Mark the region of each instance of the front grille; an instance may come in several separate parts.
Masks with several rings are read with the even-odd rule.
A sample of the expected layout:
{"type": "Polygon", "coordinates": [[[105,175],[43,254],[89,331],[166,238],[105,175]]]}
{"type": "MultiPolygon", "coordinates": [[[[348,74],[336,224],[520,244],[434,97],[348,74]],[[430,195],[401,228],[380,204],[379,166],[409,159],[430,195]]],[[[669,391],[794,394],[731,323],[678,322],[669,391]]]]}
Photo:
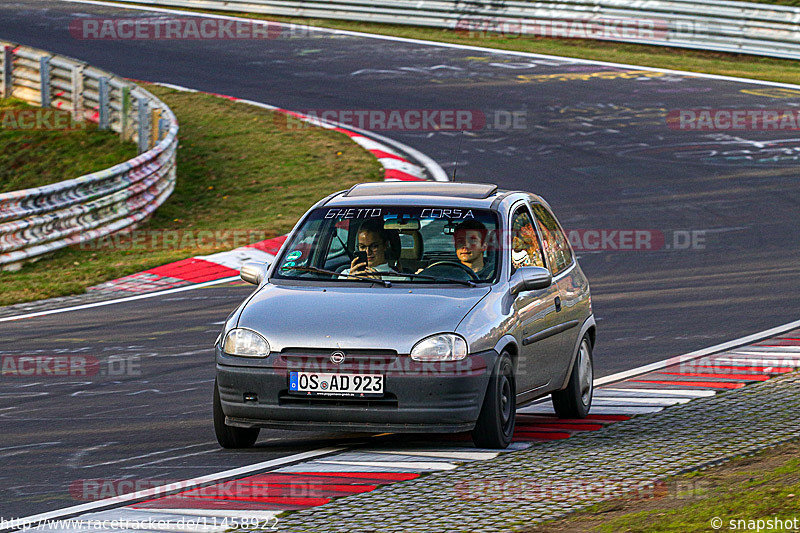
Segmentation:
{"type": "Polygon", "coordinates": [[[282,350],[280,353],[281,360],[286,363],[302,363],[317,362],[321,363],[329,361],[331,354],[336,351],[340,351],[344,353],[346,358],[345,360],[350,363],[382,363],[386,364],[394,362],[398,355],[396,351],[392,350],[365,349],[311,348],[298,348],[293,347],[282,350]]]}

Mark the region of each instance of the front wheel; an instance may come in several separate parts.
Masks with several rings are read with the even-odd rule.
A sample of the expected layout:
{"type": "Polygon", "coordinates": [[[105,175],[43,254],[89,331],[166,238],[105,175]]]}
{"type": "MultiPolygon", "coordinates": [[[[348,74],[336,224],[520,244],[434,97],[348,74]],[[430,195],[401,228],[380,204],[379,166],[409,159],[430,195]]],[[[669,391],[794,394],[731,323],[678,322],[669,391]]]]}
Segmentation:
{"type": "Polygon", "coordinates": [[[215,431],[218,442],[222,447],[227,449],[240,448],[248,448],[254,445],[258,437],[260,428],[242,428],[225,425],[225,415],[222,410],[217,381],[215,380],[214,385],[213,408],[213,418],[215,431]]]}
{"type": "Polygon", "coordinates": [[[588,336],[584,336],[581,342],[579,350],[567,387],[563,390],[552,393],[552,402],[556,413],[559,418],[584,418],[588,415],[591,405],[593,393],[593,370],[592,347],[588,336]]]}
{"type": "Polygon", "coordinates": [[[498,363],[496,372],[492,375],[476,425],[472,432],[472,438],[476,447],[485,448],[504,449],[510,444],[514,432],[516,408],[516,394],[513,364],[508,353],[503,352],[498,363]]]}

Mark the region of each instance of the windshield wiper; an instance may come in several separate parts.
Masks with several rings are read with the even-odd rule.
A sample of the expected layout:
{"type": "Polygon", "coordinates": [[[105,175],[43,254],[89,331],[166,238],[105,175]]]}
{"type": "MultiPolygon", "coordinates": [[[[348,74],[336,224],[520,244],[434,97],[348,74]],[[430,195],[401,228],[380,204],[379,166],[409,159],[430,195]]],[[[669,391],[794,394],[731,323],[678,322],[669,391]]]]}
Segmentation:
{"type": "Polygon", "coordinates": [[[455,283],[465,285],[471,287],[475,287],[476,285],[475,281],[471,280],[462,280],[458,279],[446,278],[439,277],[421,274],[400,273],[400,275],[412,278],[426,279],[439,282],[455,283]]]}
{"type": "Polygon", "coordinates": [[[365,276],[350,274],[341,274],[334,271],[313,267],[306,266],[302,267],[290,267],[284,266],[280,268],[282,271],[289,270],[295,270],[303,272],[308,272],[332,275],[336,277],[337,280],[344,279],[357,279],[357,280],[381,283],[386,287],[391,287],[392,285],[390,281],[379,278],[374,278],[365,276]],[[343,279],[342,276],[346,276],[343,279]]]}
{"type": "MultiPolygon", "coordinates": [[[[382,283],[386,287],[391,287],[392,285],[390,281],[379,278],[375,278],[352,274],[342,274],[334,271],[313,267],[306,266],[304,267],[281,267],[281,270],[293,270],[332,275],[339,279],[347,279],[351,278],[363,281],[376,282],[382,283]]],[[[440,282],[460,284],[471,287],[475,287],[476,283],[472,280],[465,280],[439,277],[421,274],[417,274],[394,272],[375,272],[379,275],[389,275],[403,277],[425,279],[440,282]]]]}

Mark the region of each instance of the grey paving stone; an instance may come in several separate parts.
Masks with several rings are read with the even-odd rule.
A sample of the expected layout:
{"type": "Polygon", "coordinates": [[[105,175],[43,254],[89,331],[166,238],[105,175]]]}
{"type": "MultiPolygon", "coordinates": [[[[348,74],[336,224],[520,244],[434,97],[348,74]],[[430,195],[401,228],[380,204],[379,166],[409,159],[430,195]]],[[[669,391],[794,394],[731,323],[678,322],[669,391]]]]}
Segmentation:
{"type": "Polygon", "coordinates": [[[668,407],[657,413],[641,415],[627,421],[615,423],[599,431],[580,433],[569,439],[542,443],[488,460],[466,463],[455,470],[432,473],[416,480],[385,486],[371,492],[338,499],[324,506],[294,513],[280,520],[279,531],[318,533],[362,532],[403,533],[409,531],[441,532],[470,531],[511,532],[545,520],[557,518],[592,504],[630,492],[650,490],[658,479],[724,462],[736,456],[753,453],[800,436],[797,414],[800,410],[800,374],[794,373],[736,390],[668,407]]]}

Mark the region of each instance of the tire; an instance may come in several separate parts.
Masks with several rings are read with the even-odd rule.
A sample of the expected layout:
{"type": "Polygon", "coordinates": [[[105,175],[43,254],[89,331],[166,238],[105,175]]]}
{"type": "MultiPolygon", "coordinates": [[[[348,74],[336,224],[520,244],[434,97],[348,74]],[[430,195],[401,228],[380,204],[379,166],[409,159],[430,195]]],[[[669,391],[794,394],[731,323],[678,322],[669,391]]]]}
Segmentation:
{"type": "Polygon", "coordinates": [[[258,437],[260,430],[259,428],[242,428],[225,425],[225,415],[222,410],[218,387],[215,379],[214,385],[213,412],[214,427],[217,440],[221,447],[228,449],[243,448],[248,448],[254,445],[258,437]]]}
{"type": "Polygon", "coordinates": [[[584,418],[588,415],[591,405],[593,393],[593,363],[591,342],[588,336],[584,336],[581,342],[577,356],[566,388],[552,393],[552,402],[556,413],[559,418],[584,418]]]}
{"type": "Polygon", "coordinates": [[[504,449],[509,445],[513,437],[515,423],[516,405],[516,391],[514,373],[512,360],[507,352],[502,352],[497,365],[497,371],[491,376],[478,419],[472,433],[472,438],[476,447],[481,448],[504,449]]]}

